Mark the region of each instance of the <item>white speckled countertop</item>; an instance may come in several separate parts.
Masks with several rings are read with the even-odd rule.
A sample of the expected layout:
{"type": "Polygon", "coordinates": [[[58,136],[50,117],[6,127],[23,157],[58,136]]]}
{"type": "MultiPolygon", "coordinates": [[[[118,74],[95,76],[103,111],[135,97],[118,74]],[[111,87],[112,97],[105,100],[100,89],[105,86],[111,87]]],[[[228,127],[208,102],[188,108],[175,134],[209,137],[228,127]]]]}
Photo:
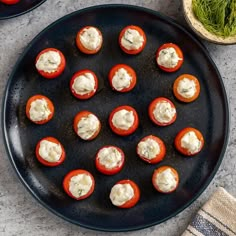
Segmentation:
{"type": "MultiPolygon", "coordinates": [[[[38,8],[26,14],[16,18],[0,21],[0,96],[1,104],[6,83],[13,67],[18,58],[31,40],[42,30],[51,23],[65,15],[77,10],[90,6],[109,3],[117,3],[137,5],[159,11],[173,18],[183,25],[186,25],[181,8],[181,1],[167,0],[148,0],[144,1],[138,0],[107,1],[103,0],[92,1],[72,0],[48,0],[38,8]]],[[[88,236],[99,235],[116,235],[119,233],[105,233],[88,230],[69,223],[54,215],[37,202],[22,185],[19,180],[8,159],[1,135],[0,143],[0,236],[17,235],[22,235],[26,236],[31,235],[38,236],[42,235],[59,236],[66,235],[71,236],[76,235],[80,236],[84,235],[88,236]]],[[[204,42],[217,66],[222,76],[227,93],[231,112],[230,131],[230,136],[227,149],[222,163],[214,179],[203,193],[192,205],[176,216],[169,220],[159,225],[138,231],[118,234],[142,236],[146,235],[171,236],[181,235],[188,224],[192,217],[218,186],[222,186],[232,195],[236,196],[236,164],[235,160],[236,154],[236,70],[235,62],[236,54],[236,46],[224,46],[216,45],[204,42]]]]}

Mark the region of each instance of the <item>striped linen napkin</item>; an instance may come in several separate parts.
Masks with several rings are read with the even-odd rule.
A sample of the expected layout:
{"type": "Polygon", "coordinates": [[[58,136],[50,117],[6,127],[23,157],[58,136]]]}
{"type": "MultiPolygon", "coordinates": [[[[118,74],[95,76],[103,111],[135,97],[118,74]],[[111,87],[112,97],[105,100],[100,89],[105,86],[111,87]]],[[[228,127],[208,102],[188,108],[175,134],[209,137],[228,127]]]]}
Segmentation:
{"type": "Polygon", "coordinates": [[[217,190],[198,212],[190,224],[182,235],[183,236],[236,236],[236,199],[231,195],[223,188],[219,187],[217,190]]]}

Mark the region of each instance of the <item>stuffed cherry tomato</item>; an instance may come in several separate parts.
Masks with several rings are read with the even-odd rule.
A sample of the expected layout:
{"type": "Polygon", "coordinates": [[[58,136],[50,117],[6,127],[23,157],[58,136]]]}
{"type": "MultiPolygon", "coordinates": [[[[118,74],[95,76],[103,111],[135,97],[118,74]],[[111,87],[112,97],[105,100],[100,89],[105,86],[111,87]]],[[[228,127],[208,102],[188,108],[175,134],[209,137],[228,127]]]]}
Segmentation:
{"type": "Polygon", "coordinates": [[[112,187],[110,194],[110,199],[113,205],[114,205],[120,208],[130,208],[136,205],[138,202],[140,198],[140,192],[139,188],[136,183],[130,180],[126,179],[118,182],[112,187]]]}
{"type": "Polygon", "coordinates": [[[36,58],[36,68],[41,76],[42,76],[48,79],[53,79],[61,75],[64,70],[66,65],[66,61],[64,56],[62,52],[57,49],[53,48],[47,48],[40,52],[36,58]]]}
{"type": "Polygon", "coordinates": [[[91,98],[96,93],[98,86],[98,80],[95,74],[91,71],[86,69],[87,70],[82,70],[75,73],[72,78],[70,82],[70,88],[72,93],[76,98],[84,100],[87,99],[91,98]]]}
{"type": "Polygon", "coordinates": [[[115,90],[119,92],[127,92],[131,90],[135,87],[136,83],[136,74],[134,70],[129,66],[124,64],[117,64],[119,65],[115,65],[110,71],[109,74],[109,78],[110,86],[115,90]]]}
{"type": "Polygon", "coordinates": [[[182,74],[176,79],[173,85],[173,92],[176,98],[181,101],[184,102],[188,103],[193,101],[197,99],[200,93],[200,84],[198,80],[195,76],[188,74],[182,74]]]}
{"type": "Polygon", "coordinates": [[[84,140],[92,140],[96,138],[99,133],[101,128],[101,124],[99,120],[96,115],[89,111],[82,111],[78,113],[77,114],[74,119],[74,125],[73,123],[74,130],[79,137],[84,140]]]}
{"type": "Polygon", "coordinates": [[[98,28],[91,26],[85,26],[87,27],[83,27],[77,34],[76,39],[76,44],[79,50],[84,53],[87,54],[95,54],[101,49],[103,41],[102,33],[101,32],[98,28]]]}
{"type": "Polygon", "coordinates": [[[171,193],[177,189],[179,182],[179,176],[177,171],[173,168],[169,166],[163,166],[158,168],[154,171],[152,178],[152,181],[153,185],[158,192],[164,193],[166,194],[171,193]]]}
{"type": "Polygon", "coordinates": [[[121,136],[126,136],[131,134],[136,131],[137,127],[138,129],[139,120],[138,115],[135,109],[129,106],[119,106],[112,111],[109,117],[109,125],[113,132],[121,136]]]}
{"type": "Polygon", "coordinates": [[[104,146],[98,151],[96,157],[95,162],[97,170],[104,174],[109,175],[113,175],[119,172],[120,172],[124,165],[125,157],[124,152],[119,148],[115,146],[104,146]]]}
{"type": "Polygon", "coordinates": [[[183,54],[181,50],[176,44],[170,43],[165,43],[167,44],[163,44],[157,51],[156,56],[156,61],[159,68],[167,72],[174,72],[178,70],[182,65],[184,60],[183,54]]]}
{"type": "Polygon", "coordinates": [[[41,95],[34,95],[28,99],[26,106],[26,115],[28,119],[37,124],[44,124],[51,120],[54,114],[54,106],[51,100],[45,96],[41,95]]]}
{"type": "Polygon", "coordinates": [[[201,151],[203,147],[204,143],[204,139],[202,133],[198,130],[194,128],[190,127],[185,127],[187,128],[182,129],[177,135],[175,139],[175,146],[178,151],[184,155],[188,156],[192,156],[195,155],[201,151]]]}
{"type": "Polygon", "coordinates": [[[87,198],[93,193],[95,186],[95,182],[94,178],[92,174],[86,170],[80,169],[70,171],[64,178],[63,183],[63,188],[66,193],[71,197],[77,200],[81,200],[87,198]]]}
{"type": "Polygon", "coordinates": [[[0,2],[1,2],[8,5],[12,5],[17,3],[21,1],[19,0],[0,0],[0,2]]]}
{"type": "Polygon", "coordinates": [[[155,164],[161,161],[162,161],[165,156],[166,152],[166,148],[164,142],[159,138],[155,136],[151,135],[145,137],[138,143],[137,148],[137,153],[140,158],[145,161],[151,164],[155,164]]]}
{"type": "Polygon", "coordinates": [[[39,162],[46,166],[50,166],[51,167],[60,165],[65,159],[65,151],[62,145],[56,138],[52,137],[46,137],[42,139],[41,139],[36,146],[36,156],[39,162]]]}
{"type": "Polygon", "coordinates": [[[156,124],[160,126],[166,126],[171,124],[174,123],[177,117],[177,114],[176,109],[173,103],[168,99],[163,97],[160,97],[155,99],[150,103],[149,108],[149,116],[152,121],[156,124]]]}
{"type": "Polygon", "coordinates": [[[146,36],[144,32],[140,27],[132,25],[128,25],[130,26],[126,26],[121,32],[119,36],[119,44],[121,48],[125,53],[130,54],[137,54],[141,52],[144,48],[146,44],[146,36]]]}

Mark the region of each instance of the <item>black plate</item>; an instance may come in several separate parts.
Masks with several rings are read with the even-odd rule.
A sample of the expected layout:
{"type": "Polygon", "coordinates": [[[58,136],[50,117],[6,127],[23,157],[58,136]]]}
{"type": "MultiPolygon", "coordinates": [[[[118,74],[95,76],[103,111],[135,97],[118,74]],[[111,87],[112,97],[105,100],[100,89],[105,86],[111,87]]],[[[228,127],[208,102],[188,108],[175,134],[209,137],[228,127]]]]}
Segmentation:
{"type": "Polygon", "coordinates": [[[0,20],[5,19],[6,19],[18,16],[26,13],[34,9],[40,5],[47,0],[21,0],[20,2],[14,5],[10,5],[4,4],[0,2],[0,20]]]}
{"type": "Polygon", "coordinates": [[[48,209],[70,222],[93,229],[107,231],[125,231],[139,229],[157,224],[166,220],[180,212],[197,198],[210,182],[219,167],[226,148],[229,124],[229,113],[225,90],[219,73],[205,48],[189,33],[182,27],[170,19],[156,12],[138,7],[122,5],[105,5],[81,10],[64,17],[47,28],[42,32],[31,42],[18,61],[12,73],[7,86],[3,107],[3,128],[6,145],[10,159],[21,180],[34,197],[48,209]],[[96,186],[94,194],[88,199],[81,201],[76,201],[67,196],[62,189],[62,179],[71,169],[83,168],[92,172],[96,180],[96,186]],[[67,60],[67,66],[65,72],[58,78],[54,80],[48,80],[41,77],[36,71],[34,63],[36,55],[43,49],[48,47],[56,47],[64,53],[67,60]],[[140,125],[137,131],[128,137],[120,137],[112,133],[108,125],[108,115],[115,106],[127,104],[136,108],[140,118],[140,125]],[[109,144],[117,145],[123,149],[126,155],[126,163],[124,169],[118,174],[114,176],[105,176],[97,172],[94,163],[95,154],[100,147],[109,144]],[[53,168],[44,167],[36,160],[34,152],[35,146],[39,139],[52,135],[59,139],[65,147],[67,158],[61,166],[53,168]],[[109,200],[109,192],[114,183],[123,178],[129,178],[137,182],[141,190],[141,200],[134,208],[125,210],[114,207],[109,200]],[[70,94],[69,83],[70,79],[75,72],[85,68],[93,70],[99,78],[99,91],[93,98],[87,101],[79,101],[70,94]],[[187,126],[197,127],[203,134],[205,138],[205,147],[198,156],[187,158],[176,152],[173,141],[178,131],[187,126]],[[25,105],[29,97],[38,93],[46,95],[55,103],[55,116],[50,122],[44,125],[35,125],[26,118],[25,111],[25,105]],[[153,134],[162,138],[167,145],[167,154],[165,160],[156,165],[148,165],[138,158],[135,151],[137,142],[147,134],[153,134]],[[127,63],[137,71],[138,83],[134,90],[126,94],[120,94],[112,91],[109,86],[107,76],[111,67],[118,63],[127,63]],[[176,121],[173,125],[162,128],[156,126],[149,120],[147,112],[149,103],[157,96],[164,96],[169,98],[176,104],[178,116],[176,121]],[[159,70],[155,62],[155,51],[162,43],[171,42],[178,44],[183,51],[185,58],[182,68],[177,73],[166,73],[159,70]],[[147,45],[141,54],[134,56],[123,54],[118,45],[118,35],[122,28],[131,24],[139,25],[147,34],[147,45]],[[102,129],[100,134],[94,141],[88,142],[81,141],[74,132],[72,126],[74,116],[79,111],[85,109],[96,113],[102,123],[102,129]],[[199,78],[201,86],[201,93],[199,98],[191,104],[184,104],[176,100],[172,93],[172,84],[176,77],[184,73],[193,74],[199,78]],[[95,25],[102,31],[104,38],[102,50],[96,55],[85,55],[79,52],[75,45],[75,37],[78,30],[85,25],[95,25]],[[154,169],[164,164],[174,166],[180,174],[180,184],[176,192],[169,195],[164,195],[155,191],[151,183],[151,177],[154,169]]]}

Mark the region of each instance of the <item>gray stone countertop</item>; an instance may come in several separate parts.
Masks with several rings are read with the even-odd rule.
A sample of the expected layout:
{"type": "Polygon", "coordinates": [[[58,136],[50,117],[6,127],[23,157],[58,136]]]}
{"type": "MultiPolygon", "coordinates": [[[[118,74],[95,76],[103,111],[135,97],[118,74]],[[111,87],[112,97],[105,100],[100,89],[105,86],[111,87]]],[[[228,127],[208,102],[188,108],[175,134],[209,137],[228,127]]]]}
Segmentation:
{"type": "MultiPolygon", "coordinates": [[[[6,20],[0,21],[0,97],[1,103],[8,78],[16,61],[30,41],[47,26],[56,20],[69,13],[89,6],[110,3],[116,3],[129,4],[141,6],[155,10],[173,18],[182,25],[186,25],[181,8],[181,1],[175,0],[145,0],[147,1],[135,0],[109,1],[101,0],[94,1],[90,0],[85,1],[79,0],[49,0],[34,10],[19,17],[6,20]]],[[[56,216],[47,210],[35,200],[23,186],[20,182],[11,165],[6,153],[1,135],[0,143],[0,235],[33,235],[37,236],[46,235],[54,236],[71,235],[87,236],[102,235],[119,235],[116,233],[103,233],[85,229],[67,222],[56,216]]],[[[236,154],[236,68],[235,64],[236,60],[236,46],[222,46],[204,42],[219,70],[222,76],[227,93],[231,112],[230,131],[230,136],[227,149],[222,163],[216,175],[207,188],[195,202],[176,216],[161,224],[143,230],[118,234],[144,236],[144,235],[173,236],[181,235],[193,216],[202,205],[216,189],[218,186],[222,186],[232,195],[236,196],[236,164],[235,160],[236,154]]]]}

